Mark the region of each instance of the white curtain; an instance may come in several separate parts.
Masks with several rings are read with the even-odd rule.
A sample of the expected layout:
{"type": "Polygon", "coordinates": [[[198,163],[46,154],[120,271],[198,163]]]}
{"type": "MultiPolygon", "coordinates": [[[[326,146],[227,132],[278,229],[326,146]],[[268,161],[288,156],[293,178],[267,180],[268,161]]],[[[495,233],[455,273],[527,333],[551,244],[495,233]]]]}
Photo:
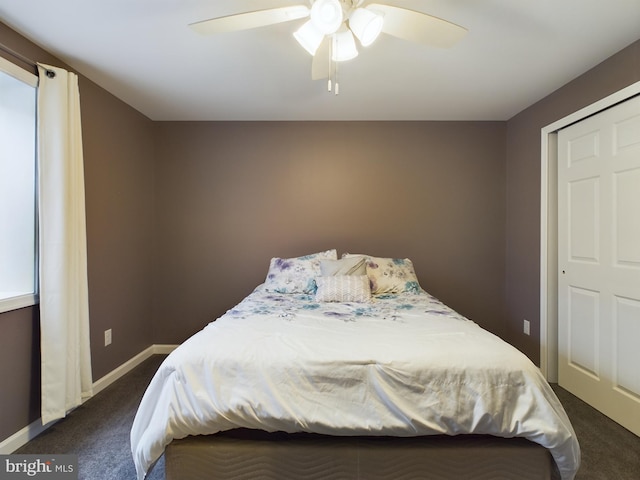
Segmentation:
{"type": "Polygon", "coordinates": [[[83,399],[92,396],[92,384],[89,325],[84,177],[78,80],[76,75],[59,68],[38,64],[39,73],[38,104],[39,264],[39,285],[41,336],[41,370],[42,396],[41,415],[43,424],[64,417],[69,410],[81,404],[83,399]]]}

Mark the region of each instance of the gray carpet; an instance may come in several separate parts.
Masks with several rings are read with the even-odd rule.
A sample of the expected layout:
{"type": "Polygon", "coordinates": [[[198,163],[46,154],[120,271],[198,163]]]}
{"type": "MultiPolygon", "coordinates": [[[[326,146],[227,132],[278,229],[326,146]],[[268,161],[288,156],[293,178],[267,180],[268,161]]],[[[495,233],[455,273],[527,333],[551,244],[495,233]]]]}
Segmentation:
{"type": "MultiPolygon", "coordinates": [[[[15,453],[79,454],[79,480],[135,480],[135,471],[130,451],[129,432],[139,402],[150,379],[165,356],[154,356],[74,411],[65,419],[59,422],[15,453]]],[[[562,402],[573,424],[582,449],[582,465],[576,479],[581,480],[636,480],[640,478],[640,438],[636,436],[598,412],[562,388],[554,384],[554,389],[562,402]]],[[[162,458],[148,477],[149,480],[164,480],[164,466],[162,458]]]]}
{"type": "MultiPolygon", "coordinates": [[[[164,359],[165,355],[156,355],[147,360],[130,372],[76,409],[64,419],[58,422],[14,453],[21,454],[78,454],[79,480],[135,480],[136,476],[130,448],[129,432],[139,403],[150,380],[164,359]]],[[[162,458],[147,478],[151,480],[164,480],[164,463],[162,458]]]]}
{"type": "Polygon", "coordinates": [[[581,466],[576,479],[581,480],[640,480],[640,438],[591,407],[564,389],[554,384],[553,388],[564,407],[572,423],[581,448],[582,456],[581,466]]]}

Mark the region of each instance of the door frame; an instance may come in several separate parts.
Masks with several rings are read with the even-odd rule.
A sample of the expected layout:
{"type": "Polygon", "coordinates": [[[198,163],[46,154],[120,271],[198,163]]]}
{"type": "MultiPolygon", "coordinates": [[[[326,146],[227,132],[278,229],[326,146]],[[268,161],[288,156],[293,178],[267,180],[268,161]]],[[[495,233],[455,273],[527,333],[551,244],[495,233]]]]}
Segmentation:
{"type": "Polygon", "coordinates": [[[640,81],[637,82],[583,108],[544,127],[541,131],[541,198],[540,255],[540,368],[547,381],[557,383],[558,379],[558,292],[557,269],[558,262],[557,233],[557,131],[567,126],[640,94],[640,81]]]}

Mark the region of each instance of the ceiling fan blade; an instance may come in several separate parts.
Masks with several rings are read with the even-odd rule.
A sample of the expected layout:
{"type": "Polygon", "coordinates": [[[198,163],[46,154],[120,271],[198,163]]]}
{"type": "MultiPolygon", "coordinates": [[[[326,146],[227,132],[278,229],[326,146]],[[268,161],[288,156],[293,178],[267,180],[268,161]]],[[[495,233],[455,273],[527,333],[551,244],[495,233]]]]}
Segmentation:
{"type": "Polygon", "coordinates": [[[467,32],[465,28],[434,16],[415,11],[383,4],[369,4],[368,8],[381,12],[384,16],[382,32],[403,39],[419,43],[442,48],[448,48],[453,46],[465,36],[467,32]]]}
{"type": "Polygon", "coordinates": [[[201,34],[208,35],[234,31],[244,30],[281,23],[298,19],[308,17],[310,11],[308,7],[303,5],[284,7],[254,11],[215,18],[194,23],[189,25],[193,30],[201,34]]]}
{"type": "Polygon", "coordinates": [[[330,53],[331,40],[331,36],[326,36],[319,47],[312,59],[312,80],[327,79],[330,77],[331,63],[330,53]]]}

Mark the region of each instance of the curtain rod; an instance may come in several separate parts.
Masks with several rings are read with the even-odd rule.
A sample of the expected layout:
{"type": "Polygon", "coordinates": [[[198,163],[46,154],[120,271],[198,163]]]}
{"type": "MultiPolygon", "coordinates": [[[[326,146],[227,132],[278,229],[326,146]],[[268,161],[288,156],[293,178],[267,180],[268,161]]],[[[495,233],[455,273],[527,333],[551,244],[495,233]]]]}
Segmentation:
{"type": "Polygon", "coordinates": [[[38,75],[38,70],[37,63],[34,61],[5,45],[0,42],[0,50],[20,61],[28,65],[33,69],[35,74],[38,75]]]}

